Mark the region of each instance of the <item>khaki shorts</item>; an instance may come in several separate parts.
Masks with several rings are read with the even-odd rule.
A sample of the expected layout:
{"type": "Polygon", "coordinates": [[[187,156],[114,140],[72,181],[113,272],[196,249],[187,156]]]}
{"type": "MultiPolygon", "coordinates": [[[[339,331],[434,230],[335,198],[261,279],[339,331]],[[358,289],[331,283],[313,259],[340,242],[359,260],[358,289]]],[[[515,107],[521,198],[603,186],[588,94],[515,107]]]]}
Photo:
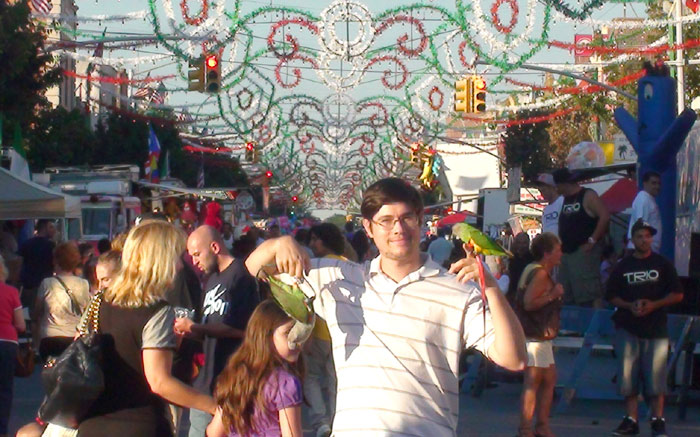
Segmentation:
{"type": "Polygon", "coordinates": [[[572,305],[591,306],[595,300],[602,298],[603,294],[600,275],[600,261],[602,253],[602,243],[598,241],[588,254],[580,246],[575,252],[563,255],[559,269],[557,279],[563,286],[565,291],[563,300],[565,305],[572,305]]]}
{"type": "Polygon", "coordinates": [[[528,357],[528,367],[547,368],[555,364],[553,353],[552,340],[546,340],[541,341],[537,340],[528,340],[526,342],[528,357]]]}

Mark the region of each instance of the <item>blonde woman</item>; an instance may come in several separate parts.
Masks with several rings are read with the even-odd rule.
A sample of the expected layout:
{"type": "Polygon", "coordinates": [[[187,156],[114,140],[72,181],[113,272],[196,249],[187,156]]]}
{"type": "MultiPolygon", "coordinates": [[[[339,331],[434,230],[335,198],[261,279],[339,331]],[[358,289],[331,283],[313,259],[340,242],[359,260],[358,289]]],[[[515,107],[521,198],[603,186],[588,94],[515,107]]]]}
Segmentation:
{"type": "Polygon", "coordinates": [[[175,338],[172,327],[174,320],[173,310],[163,299],[163,295],[172,282],[178,267],[179,255],[185,250],[185,235],[169,222],[150,220],[141,223],[130,231],[124,244],[121,269],[112,283],[105,291],[99,315],[100,329],[106,340],[113,343],[113,348],[107,347],[105,355],[105,391],[95,404],[87,419],[80,424],[78,435],[85,436],[151,437],[173,436],[167,417],[166,401],[185,407],[193,408],[215,414],[215,401],[209,396],[201,394],[177,380],[171,374],[175,338]]]}

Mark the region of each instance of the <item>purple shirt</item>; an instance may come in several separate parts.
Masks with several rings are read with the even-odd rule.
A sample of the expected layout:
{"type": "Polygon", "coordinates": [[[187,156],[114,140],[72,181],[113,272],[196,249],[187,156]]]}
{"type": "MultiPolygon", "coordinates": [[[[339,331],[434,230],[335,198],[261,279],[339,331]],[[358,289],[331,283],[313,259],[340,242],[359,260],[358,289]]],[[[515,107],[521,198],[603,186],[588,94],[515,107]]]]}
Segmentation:
{"type": "MultiPolygon", "coordinates": [[[[295,376],[283,368],[277,368],[268,379],[264,387],[264,395],[267,408],[267,412],[263,413],[256,408],[254,415],[255,431],[246,435],[246,437],[281,437],[279,417],[279,410],[299,405],[303,402],[302,386],[301,381],[295,376]]],[[[230,437],[241,437],[238,433],[232,430],[228,435],[230,437]]]]}

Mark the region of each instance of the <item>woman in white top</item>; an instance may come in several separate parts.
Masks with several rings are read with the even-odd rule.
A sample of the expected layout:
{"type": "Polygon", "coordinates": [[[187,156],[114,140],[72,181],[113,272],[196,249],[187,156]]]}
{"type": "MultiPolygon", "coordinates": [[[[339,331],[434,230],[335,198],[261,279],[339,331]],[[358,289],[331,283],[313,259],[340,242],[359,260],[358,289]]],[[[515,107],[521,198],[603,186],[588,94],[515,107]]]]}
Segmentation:
{"type": "Polygon", "coordinates": [[[68,242],[57,245],[54,252],[55,275],[44,279],[39,287],[32,319],[34,321],[33,330],[35,344],[39,343],[39,352],[42,360],[46,360],[49,356],[56,356],[61,354],[73,340],[82,314],[90,300],[90,287],[88,281],[72,273],[79,265],[81,260],[78,248],[74,242],[68,242]]]}

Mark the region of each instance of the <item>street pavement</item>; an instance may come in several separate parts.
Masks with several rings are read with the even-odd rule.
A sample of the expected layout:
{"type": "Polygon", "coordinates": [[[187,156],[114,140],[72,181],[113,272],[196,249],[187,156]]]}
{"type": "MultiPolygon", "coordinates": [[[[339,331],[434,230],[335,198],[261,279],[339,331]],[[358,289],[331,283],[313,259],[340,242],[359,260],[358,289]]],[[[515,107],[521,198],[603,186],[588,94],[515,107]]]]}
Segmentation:
{"type": "MultiPolygon", "coordinates": [[[[518,421],[518,408],[521,385],[518,381],[504,382],[497,374],[490,388],[486,388],[479,397],[473,397],[468,391],[462,394],[460,404],[460,418],[458,436],[476,436],[513,437],[516,433],[518,421]]],[[[551,421],[553,431],[560,437],[608,436],[621,420],[623,413],[623,404],[621,400],[587,400],[575,399],[569,409],[564,412],[553,414],[551,421]]],[[[38,370],[29,378],[15,378],[15,394],[10,424],[11,437],[20,426],[33,420],[34,416],[43,396],[38,370]]],[[[678,420],[678,408],[672,397],[666,410],[667,430],[670,437],[700,437],[700,392],[691,390],[691,404],[688,408],[686,421],[678,420]]],[[[595,352],[581,378],[581,385],[590,388],[610,389],[615,388],[611,379],[615,376],[616,360],[609,351],[604,350],[595,352]]],[[[570,373],[576,350],[557,350],[556,357],[559,373],[559,381],[565,381],[570,373]]],[[[641,436],[650,436],[650,431],[647,420],[641,420],[641,436]]],[[[310,429],[305,429],[305,437],[314,437],[310,429]]],[[[179,436],[187,436],[183,431],[179,436]]]]}

